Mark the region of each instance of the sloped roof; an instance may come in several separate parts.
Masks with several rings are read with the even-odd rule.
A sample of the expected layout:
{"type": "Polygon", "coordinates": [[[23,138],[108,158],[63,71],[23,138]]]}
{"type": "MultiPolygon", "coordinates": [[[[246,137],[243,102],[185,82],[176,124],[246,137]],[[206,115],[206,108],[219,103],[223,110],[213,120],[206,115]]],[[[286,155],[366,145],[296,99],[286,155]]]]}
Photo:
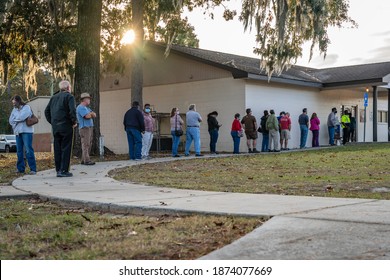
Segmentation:
{"type": "Polygon", "coordinates": [[[358,65],[350,66],[338,67],[322,69],[318,69],[313,71],[309,71],[311,74],[321,80],[325,87],[328,86],[335,86],[345,84],[358,84],[363,82],[370,83],[379,83],[383,82],[383,78],[390,74],[390,62],[381,62],[383,63],[378,63],[358,65]]]}
{"type": "MultiPolygon", "coordinates": [[[[320,87],[331,87],[349,85],[356,85],[366,83],[373,85],[385,84],[384,79],[390,72],[390,62],[377,63],[351,66],[320,69],[316,69],[294,65],[289,69],[284,71],[279,75],[272,75],[271,81],[274,81],[320,87]]],[[[248,57],[214,51],[173,45],[170,51],[179,54],[184,55],[205,63],[231,71],[235,78],[250,78],[264,80],[269,80],[265,71],[260,69],[260,60],[255,58],[248,57]]],[[[161,47],[165,46],[153,43],[161,47]]]]}

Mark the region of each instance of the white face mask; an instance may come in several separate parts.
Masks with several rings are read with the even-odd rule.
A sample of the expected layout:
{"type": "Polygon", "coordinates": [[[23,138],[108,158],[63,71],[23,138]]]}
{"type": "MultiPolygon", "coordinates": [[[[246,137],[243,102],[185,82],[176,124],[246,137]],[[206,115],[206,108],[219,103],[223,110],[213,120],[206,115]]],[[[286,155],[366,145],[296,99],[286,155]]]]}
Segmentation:
{"type": "Polygon", "coordinates": [[[178,116],[180,112],[179,111],[178,109],[176,112],[176,113],[178,116]]]}

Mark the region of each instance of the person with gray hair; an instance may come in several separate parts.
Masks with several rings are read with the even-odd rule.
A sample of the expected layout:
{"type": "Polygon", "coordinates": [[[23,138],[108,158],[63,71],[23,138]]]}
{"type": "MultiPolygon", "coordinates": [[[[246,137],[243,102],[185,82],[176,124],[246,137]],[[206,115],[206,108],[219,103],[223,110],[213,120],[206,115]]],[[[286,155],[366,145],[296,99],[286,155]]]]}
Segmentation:
{"type": "Polygon", "coordinates": [[[54,155],[57,177],[70,177],[74,175],[69,172],[71,152],[73,140],[73,129],[77,126],[76,107],[75,99],[71,92],[71,87],[68,81],[64,80],[59,83],[60,90],[52,96],[45,110],[45,116],[48,122],[51,124],[54,138],[54,155]]]}
{"type": "Polygon", "coordinates": [[[203,156],[201,153],[200,149],[201,145],[200,136],[200,123],[202,122],[202,118],[198,112],[196,112],[196,107],[194,103],[189,106],[189,110],[186,114],[187,129],[186,132],[186,139],[185,156],[189,156],[190,148],[193,140],[194,141],[195,155],[198,156],[203,156]]]}

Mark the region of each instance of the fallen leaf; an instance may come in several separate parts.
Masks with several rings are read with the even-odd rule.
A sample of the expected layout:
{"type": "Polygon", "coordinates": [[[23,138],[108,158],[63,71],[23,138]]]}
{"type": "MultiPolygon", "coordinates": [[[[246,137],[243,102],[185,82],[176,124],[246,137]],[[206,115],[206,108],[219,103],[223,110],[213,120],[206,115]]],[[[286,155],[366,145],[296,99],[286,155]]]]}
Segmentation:
{"type": "Polygon", "coordinates": [[[130,236],[134,236],[138,234],[136,231],[129,231],[127,235],[129,237],[130,236]]]}

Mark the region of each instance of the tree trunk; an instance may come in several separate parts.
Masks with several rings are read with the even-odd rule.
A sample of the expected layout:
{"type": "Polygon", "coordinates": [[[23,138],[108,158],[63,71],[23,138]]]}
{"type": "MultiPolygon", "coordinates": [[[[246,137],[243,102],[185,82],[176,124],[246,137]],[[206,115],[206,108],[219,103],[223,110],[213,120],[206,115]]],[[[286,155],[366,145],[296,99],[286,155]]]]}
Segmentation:
{"type": "MultiPolygon", "coordinates": [[[[74,93],[77,105],[80,101],[80,94],[87,91],[91,96],[91,109],[98,115],[94,120],[94,130],[91,154],[94,155],[99,155],[100,120],[99,108],[100,100],[99,88],[100,68],[101,17],[102,9],[102,0],[79,0],[78,9],[78,28],[79,44],[76,52],[75,69],[75,78],[74,93]]],[[[81,155],[81,143],[77,127],[76,129],[73,155],[80,157],[81,155]]]]}
{"type": "Polygon", "coordinates": [[[143,92],[142,94],[143,86],[143,43],[144,39],[143,18],[143,10],[144,0],[137,1],[132,1],[132,16],[133,30],[135,33],[135,40],[132,46],[131,72],[131,101],[138,101],[142,108],[143,100],[143,92]]]}

